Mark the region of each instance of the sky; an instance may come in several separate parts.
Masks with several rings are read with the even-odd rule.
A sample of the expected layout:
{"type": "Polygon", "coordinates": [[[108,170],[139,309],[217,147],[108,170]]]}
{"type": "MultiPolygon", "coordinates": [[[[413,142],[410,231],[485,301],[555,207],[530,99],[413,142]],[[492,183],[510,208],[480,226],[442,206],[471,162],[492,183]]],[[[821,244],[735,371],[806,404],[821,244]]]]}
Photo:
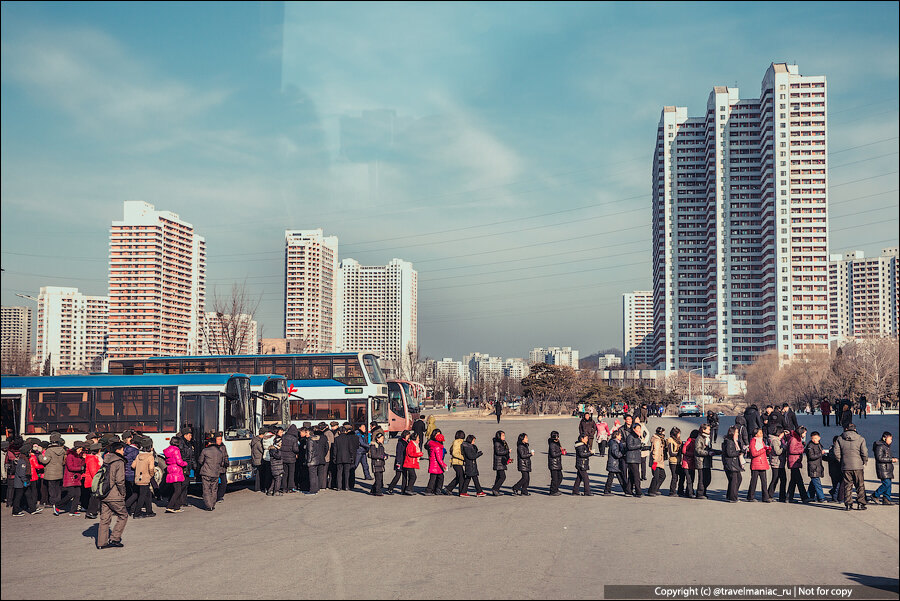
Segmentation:
{"type": "Polygon", "coordinates": [[[798,63],[801,74],[828,76],[830,251],[862,250],[871,256],[898,242],[898,3],[451,3],[3,3],[0,11],[2,62],[0,119],[0,241],[3,305],[28,303],[14,294],[36,295],[42,285],[74,286],[94,296],[107,294],[108,226],[121,217],[124,200],[143,200],[178,214],[207,239],[208,298],[227,295],[236,281],[261,298],[258,315],[264,337],[283,336],[283,230],[320,228],[339,238],[339,256],[375,266],[399,257],[412,262],[419,274],[418,335],[421,357],[457,357],[476,351],[523,358],[535,346],[573,346],[585,354],[622,344],[621,294],[651,287],[650,174],[657,125],[663,105],[687,106],[691,115],[701,114],[713,85],[738,86],[742,97],[755,97],[770,62],[798,63]]]}

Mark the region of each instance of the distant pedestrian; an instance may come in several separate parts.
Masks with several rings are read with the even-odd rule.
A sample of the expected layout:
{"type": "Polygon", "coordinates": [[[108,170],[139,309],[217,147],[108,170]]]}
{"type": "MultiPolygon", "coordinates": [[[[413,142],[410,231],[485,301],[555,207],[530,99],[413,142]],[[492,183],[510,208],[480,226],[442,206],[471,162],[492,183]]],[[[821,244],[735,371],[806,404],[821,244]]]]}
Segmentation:
{"type": "Polygon", "coordinates": [[[712,440],[712,444],[717,442],[719,423],[719,417],[716,411],[711,409],[707,411],[706,419],[707,417],[707,423],[710,427],[710,433],[712,440]]]}
{"type": "Polygon", "coordinates": [[[125,445],[121,442],[114,442],[109,446],[109,451],[104,458],[104,464],[108,472],[109,488],[108,494],[101,500],[100,519],[96,545],[98,549],[115,548],[125,547],[121,541],[128,519],[128,514],[125,507],[125,468],[124,449],[125,445]],[[110,528],[113,516],[116,516],[116,523],[110,535],[110,528]]]}
{"type": "Polygon", "coordinates": [[[434,439],[432,435],[436,429],[436,419],[434,415],[429,415],[427,418],[426,423],[425,440],[429,441],[434,439]]]}
{"type": "Polygon", "coordinates": [[[483,453],[479,450],[475,444],[476,437],[470,434],[461,446],[462,451],[465,459],[464,466],[464,473],[465,479],[460,489],[460,497],[469,497],[468,492],[468,487],[470,482],[474,483],[476,496],[481,497],[486,495],[482,489],[479,480],[479,473],[477,464],[477,460],[483,453]]]}
{"type": "Polygon", "coordinates": [[[496,418],[497,423],[499,424],[501,419],[502,411],[502,403],[500,400],[496,400],[494,404],[494,411],[496,418]]]}
{"type": "Polygon", "coordinates": [[[610,436],[610,429],[608,424],[602,420],[598,420],[596,425],[597,433],[596,437],[598,442],[598,453],[600,457],[604,457],[606,454],[606,449],[610,436]]]}
{"type": "Polygon", "coordinates": [[[611,494],[611,489],[614,478],[618,478],[619,482],[624,494],[628,494],[627,486],[622,474],[624,455],[621,442],[622,440],[622,429],[615,429],[612,433],[612,437],[609,442],[608,450],[607,471],[607,480],[602,494],[607,495],[611,494]]]}
{"type": "Polygon", "coordinates": [[[589,443],[589,437],[585,434],[581,434],[575,445],[575,457],[576,477],[573,486],[572,495],[578,495],[591,496],[591,492],[589,474],[589,460],[592,454],[592,447],[589,443]],[[580,493],[579,489],[583,484],[583,493],[580,493]]]}
{"type": "Polygon", "coordinates": [[[741,461],[741,450],[739,436],[739,429],[735,426],[731,426],[726,435],[722,445],[722,454],[723,468],[728,482],[726,498],[730,503],[737,503],[739,500],[739,492],[742,476],[743,467],[741,461]]]}
{"type": "Polygon", "coordinates": [[[493,440],[493,468],[495,472],[495,480],[491,490],[492,496],[499,496],[501,487],[506,478],[507,465],[511,462],[510,455],[510,450],[506,440],[504,431],[498,429],[493,440]]]}
{"type": "Polygon", "coordinates": [[[850,423],[837,440],[834,450],[836,457],[840,462],[843,474],[842,489],[843,500],[846,510],[850,510],[853,504],[852,489],[856,489],[857,510],[865,510],[867,501],[865,490],[864,468],[868,460],[868,456],[865,439],[857,433],[855,424],[850,423]]]}
{"type": "Polygon", "coordinates": [[[579,431],[578,429],[579,438],[583,435],[588,437],[589,447],[593,449],[593,441],[597,431],[597,425],[593,418],[593,414],[587,411],[579,423],[579,431]]]}
{"type": "Polygon", "coordinates": [[[418,419],[412,424],[412,433],[416,435],[416,438],[419,444],[421,445],[425,439],[425,435],[427,430],[427,426],[425,422],[424,415],[420,414],[418,419]]]}
{"type": "Polygon", "coordinates": [[[549,494],[552,496],[560,496],[559,487],[563,478],[562,459],[563,451],[559,439],[559,434],[556,430],[552,431],[548,440],[548,466],[550,473],[550,485],[549,494]]]}
{"type": "Polygon", "coordinates": [[[520,474],[520,478],[512,488],[514,494],[525,496],[529,496],[528,488],[530,481],[530,475],[532,468],[532,460],[533,452],[529,447],[527,434],[521,433],[518,438],[517,443],[517,469],[520,474]]]}
{"type": "Polygon", "coordinates": [[[823,426],[828,427],[830,426],[830,418],[832,410],[831,404],[827,399],[823,399],[820,404],[820,410],[822,414],[823,422],[823,426]]]}
{"type": "Polygon", "coordinates": [[[800,427],[795,413],[788,403],[784,403],[782,406],[782,424],[785,431],[794,432],[798,431],[800,427]]]}
{"type": "Polygon", "coordinates": [[[873,444],[873,453],[876,463],[876,477],[881,481],[880,485],[872,495],[872,502],[880,498],[883,505],[892,505],[891,497],[892,487],[892,481],[894,474],[894,468],[893,463],[897,462],[897,459],[892,457],[890,448],[892,444],[892,434],[886,431],[882,435],[881,439],[873,444]]]}

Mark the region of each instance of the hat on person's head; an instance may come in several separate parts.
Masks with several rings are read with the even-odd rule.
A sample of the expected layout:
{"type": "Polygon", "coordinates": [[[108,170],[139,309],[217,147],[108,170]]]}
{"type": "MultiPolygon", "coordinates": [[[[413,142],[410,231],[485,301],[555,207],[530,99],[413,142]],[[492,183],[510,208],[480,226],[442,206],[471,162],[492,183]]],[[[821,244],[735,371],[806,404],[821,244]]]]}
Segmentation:
{"type": "Polygon", "coordinates": [[[144,437],[140,442],[140,450],[146,452],[151,451],[153,446],[152,439],[148,437],[144,437]]]}
{"type": "Polygon", "coordinates": [[[307,421],[304,421],[302,424],[303,427],[307,428],[311,428],[312,426],[311,422],[307,421]]]}
{"type": "Polygon", "coordinates": [[[99,443],[93,443],[88,447],[91,452],[96,452],[102,450],[102,444],[98,442],[99,443]]]}
{"type": "Polygon", "coordinates": [[[329,424],[330,427],[336,427],[340,424],[336,421],[331,421],[329,424]]]}
{"type": "Polygon", "coordinates": [[[318,428],[326,428],[327,426],[327,425],[324,421],[320,421],[317,425],[318,428]]]}
{"type": "Polygon", "coordinates": [[[131,429],[127,429],[123,431],[121,436],[122,440],[123,440],[134,437],[134,433],[131,429]]]}
{"type": "Polygon", "coordinates": [[[216,431],[214,435],[214,437],[218,438],[220,437],[224,437],[224,433],[221,431],[216,431]]]}
{"type": "Polygon", "coordinates": [[[73,450],[82,449],[85,447],[85,443],[82,441],[76,441],[73,445],[73,450]]]}
{"type": "Polygon", "coordinates": [[[100,438],[100,436],[98,433],[94,432],[90,432],[86,435],[86,439],[100,438]]]}
{"type": "Polygon", "coordinates": [[[124,449],[125,445],[120,441],[113,441],[109,446],[109,451],[113,453],[114,453],[121,449],[124,449]]]}
{"type": "Polygon", "coordinates": [[[261,427],[260,429],[259,427],[258,435],[261,436],[265,435],[265,434],[269,433],[269,428],[267,427],[261,427]]]}
{"type": "Polygon", "coordinates": [[[24,440],[24,444],[30,444],[32,445],[39,444],[39,439],[33,437],[29,437],[24,440]]]}
{"type": "Polygon", "coordinates": [[[50,442],[48,441],[42,441],[38,444],[44,449],[46,449],[50,447],[50,442]]]}
{"type": "Polygon", "coordinates": [[[49,440],[53,443],[62,441],[62,436],[59,432],[53,431],[55,432],[50,433],[49,440]]]}
{"type": "Polygon", "coordinates": [[[181,429],[180,434],[182,437],[193,433],[193,432],[192,428],[186,426],[181,429]]]}

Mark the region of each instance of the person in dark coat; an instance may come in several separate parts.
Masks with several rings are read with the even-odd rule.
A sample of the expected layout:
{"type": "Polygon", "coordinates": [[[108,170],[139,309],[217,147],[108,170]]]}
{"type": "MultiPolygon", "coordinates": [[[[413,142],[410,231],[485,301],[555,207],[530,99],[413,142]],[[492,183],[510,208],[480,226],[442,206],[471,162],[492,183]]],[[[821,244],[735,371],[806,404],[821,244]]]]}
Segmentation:
{"type": "Polygon", "coordinates": [[[226,446],[224,444],[224,434],[221,430],[215,433],[215,444],[220,454],[221,460],[218,479],[217,490],[217,502],[223,501],[226,492],[228,480],[227,477],[227,472],[230,462],[226,446]]]}
{"type": "Polygon", "coordinates": [[[258,492],[262,491],[261,480],[263,475],[262,470],[263,456],[264,450],[262,444],[262,436],[268,433],[268,428],[262,427],[257,435],[251,438],[250,448],[251,456],[251,463],[255,472],[253,491],[258,492]]]}
{"type": "Polygon", "coordinates": [[[841,469],[840,462],[835,453],[835,446],[840,435],[835,435],[832,440],[832,444],[828,452],[826,459],[829,477],[831,482],[830,497],[830,502],[839,502],[842,498],[841,490],[843,477],[841,469]]]}
{"type": "Polygon", "coordinates": [[[592,447],[589,443],[589,437],[585,434],[581,434],[575,445],[575,450],[576,456],[575,460],[576,468],[576,477],[573,486],[572,495],[580,495],[579,488],[583,485],[583,496],[592,496],[590,485],[589,474],[589,459],[592,454],[592,447]]]}
{"type": "Polygon", "coordinates": [[[101,500],[101,508],[96,545],[98,549],[113,548],[121,548],[125,546],[121,541],[128,518],[128,514],[125,508],[125,473],[124,444],[120,442],[113,442],[109,447],[109,451],[104,457],[103,461],[108,471],[110,486],[107,496],[101,500]],[[117,522],[110,533],[110,527],[114,515],[117,522]]]}
{"type": "Polygon", "coordinates": [[[528,488],[530,481],[530,475],[532,468],[532,458],[533,452],[529,447],[527,434],[521,433],[518,438],[517,443],[517,469],[520,473],[520,478],[512,488],[514,494],[524,496],[529,496],[528,488]]]}
{"type": "Polygon", "coordinates": [[[23,516],[25,511],[31,514],[39,513],[41,509],[36,507],[32,496],[26,494],[28,486],[36,486],[31,477],[31,465],[30,458],[33,448],[33,443],[27,442],[20,447],[13,472],[14,482],[14,493],[12,503],[12,516],[23,516]]]}
{"type": "Polygon", "coordinates": [[[824,475],[823,459],[824,451],[820,441],[821,439],[819,432],[812,432],[809,443],[805,447],[804,451],[807,461],[807,472],[810,479],[808,490],[808,497],[819,502],[825,502],[825,497],[821,483],[821,479],[824,475]]]}
{"type": "Polygon", "coordinates": [[[710,433],[713,443],[717,442],[719,422],[719,418],[717,412],[711,409],[707,411],[707,423],[710,427],[710,433]]]}
{"type": "Polygon", "coordinates": [[[294,424],[290,424],[282,439],[281,455],[284,466],[285,473],[282,490],[286,493],[293,493],[297,492],[295,480],[296,476],[296,464],[300,449],[300,436],[298,428],[294,424]]]}
{"type": "Polygon", "coordinates": [[[788,403],[784,403],[781,410],[782,420],[782,426],[785,430],[792,431],[798,431],[800,427],[795,412],[790,407],[788,403]]]}
{"type": "Polygon", "coordinates": [[[642,497],[640,472],[641,452],[643,445],[641,439],[642,426],[636,423],[628,434],[624,442],[625,449],[625,462],[629,475],[628,483],[631,488],[628,492],[638,498],[642,497]]]}
{"type": "Polygon", "coordinates": [[[415,434],[420,445],[424,443],[425,439],[425,435],[427,430],[427,425],[425,420],[425,416],[422,414],[412,425],[412,432],[415,434]]]}
{"type": "Polygon", "coordinates": [[[618,479],[624,494],[628,494],[627,486],[622,474],[622,467],[624,456],[622,449],[622,429],[620,428],[612,432],[608,447],[607,471],[608,475],[603,494],[607,495],[611,494],[611,489],[614,477],[618,479]]]}
{"type": "Polygon", "coordinates": [[[742,415],[738,415],[735,419],[735,425],[738,429],[738,438],[741,449],[746,451],[749,445],[749,434],[745,417],[742,415]]]}
{"type": "Polygon", "coordinates": [[[727,492],[727,500],[732,503],[737,503],[742,476],[743,467],[740,460],[741,454],[741,450],[739,438],[739,429],[735,426],[731,426],[728,431],[722,445],[722,456],[723,466],[728,483],[727,492]]]}
{"type": "Polygon", "coordinates": [[[511,462],[510,457],[510,450],[506,440],[505,434],[502,430],[498,430],[493,440],[493,468],[496,474],[494,483],[491,490],[493,496],[499,496],[501,487],[506,478],[507,465],[511,462]]]}
{"type": "Polygon", "coordinates": [[[309,490],[307,494],[312,495],[316,495],[321,489],[326,487],[327,475],[327,465],[326,456],[328,443],[321,425],[314,428],[311,432],[307,444],[307,463],[309,478],[309,490]]]}
{"type": "Polygon", "coordinates": [[[356,457],[356,452],[359,445],[359,438],[353,433],[348,425],[344,425],[341,430],[340,434],[336,436],[333,450],[334,456],[334,460],[338,467],[338,486],[339,490],[350,490],[350,476],[356,457]]]}
{"type": "Polygon", "coordinates": [[[809,501],[804,483],[802,477],[802,461],[804,454],[805,448],[803,440],[807,431],[805,427],[800,427],[799,431],[791,431],[786,438],[785,447],[787,466],[790,471],[790,477],[787,492],[787,498],[789,502],[793,503],[794,490],[798,487],[802,503],[808,503],[809,501]]]}
{"type": "Polygon", "coordinates": [[[477,459],[484,454],[474,444],[476,437],[470,434],[461,446],[465,458],[464,469],[465,479],[460,489],[459,497],[469,497],[468,492],[468,487],[470,482],[474,483],[476,492],[476,496],[481,497],[486,495],[482,489],[479,480],[479,475],[477,463],[477,459]]]}
{"type": "Polygon", "coordinates": [[[394,463],[395,474],[385,493],[389,495],[393,494],[393,488],[401,481],[401,490],[406,489],[406,477],[403,466],[405,459],[406,450],[411,434],[410,430],[404,430],[401,434],[396,445],[394,463]]]}
{"type": "Polygon", "coordinates": [[[498,425],[500,421],[502,413],[502,404],[500,400],[496,400],[494,404],[494,411],[498,425]]]}
{"type": "MultiPolygon", "coordinates": [[[[758,407],[754,404],[752,404],[745,409],[743,418],[746,420],[746,426],[749,436],[753,436],[753,434],[758,429],[763,429],[763,424],[760,417],[758,407]]],[[[764,437],[766,434],[764,430],[764,437]]]]}
{"type": "Polygon", "coordinates": [[[552,496],[560,496],[559,487],[563,478],[562,462],[561,458],[563,453],[559,439],[559,434],[556,430],[552,431],[548,440],[548,466],[550,473],[550,490],[549,494],[552,496]]]}
{"type": "Polygon", "coordinates": [[[894,474],[894,468],[893,464],[898,460],[892,457],[890,449],[892,442],[892,433],[885,431],[880,440],[876,441],[873,446],[873,453],[876,464],[876,477],[881,480],[881,484],[872,495],[872,503],[880,497],[882,505],[892,505],[891,498],[891,493],[892,481],[894,474]]]}
{"type": "Polygon", "coordinates": [[[273,444],[269,449],[269,457],[271,473],[272,478],[267,492],[267,496],[282,496],[282,482],[284,474],[284,464],[281,455],[282,437],[277,433],[273,440],[273,444]]]}
{"type": "Polygon", "coordinates": [[[205,447],[201,452],[198,460],[199,466],[199,474],[202,486],[202,496],[206,511],[212,511],[215,509],[217,494],[219,471],[221,460],[221,455],[219,452],[214,439],[210,438],[205,447]]]}
{"type": "Polygon", "coordinates": [[[849,402],[844,401],[841,405],[840,417],[839,415],[838,419],[840,425],[845,431],[848,427],[852,422],[852,411],[849,402]]]}
{"type": "Polygon", "coordinates": [[[353,472],[354,476],[357,469],[361,464],[363,468],[364,480],[370,480],[371,476],[367,460],[367,454],[370,439],[365,423],[360,423],[355,432],[359,443],[357,449],[353,472]]]}
{"type": "Polygon", "coordinates": [[[579,440],[582,435],[588,436],[589,448],[593,449],[593,442],[597,432],[597,424],[593,418],[593,413],[586,412],[579,423],[579,440]]]}
{"type": "Polygon", "coordinates": [[[374,496],[383,496],[383,478],[387,456],[386,450],[384,444],[384,435],[383,431],[375,434],[373,438],[373,443],[369,446],[367,454],[371,462],[371,467],[374,478],[374,483],[370,492],[374,496]]]}
{"type": "Polygon", "coordinates": [[[868,456],[865,439],[857,433],[855,424],[850,423],[837,440],[834,448],[834,452],[841,465],[843,476],[842,488],[843,500],[846,510],[851,510],[853,501],[851,489],[856,488],[858,510],[865,510],[867,501],[865,490],[864,468],[868,460],[868,456]]]}

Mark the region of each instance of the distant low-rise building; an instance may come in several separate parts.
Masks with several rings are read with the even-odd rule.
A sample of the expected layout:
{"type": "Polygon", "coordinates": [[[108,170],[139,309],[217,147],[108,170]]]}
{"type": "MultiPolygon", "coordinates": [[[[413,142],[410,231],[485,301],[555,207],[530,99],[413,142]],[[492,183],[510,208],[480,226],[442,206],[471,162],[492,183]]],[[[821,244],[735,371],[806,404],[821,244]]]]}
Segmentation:
{"type": "Polygon", "coordinates": [[[545,363],[549,365],[566,366],[579,370],[579,350],[574,350],[570,347],[550,347],[548,348],[534,348],[529,354],[529,364],[545,363]]]}
{"type": "Polygon", "coordinates": [[[605,369],[614,367],[622,364],[622,358],[615,354],[606,354],[599,357],[598,360],[598,369],[602,370],[605,369]]]}

